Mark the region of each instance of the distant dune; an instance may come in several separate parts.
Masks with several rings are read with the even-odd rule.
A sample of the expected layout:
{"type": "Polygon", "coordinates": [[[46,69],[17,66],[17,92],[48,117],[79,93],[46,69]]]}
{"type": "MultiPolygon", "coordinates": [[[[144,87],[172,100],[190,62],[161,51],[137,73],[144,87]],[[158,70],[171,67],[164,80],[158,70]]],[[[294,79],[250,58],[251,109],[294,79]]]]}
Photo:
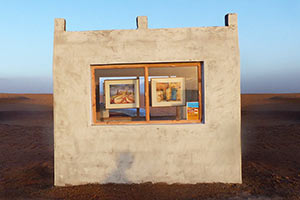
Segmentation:
{"type": "Polygon", "coordinates": [[[48,127],[53,125],[52,119],[53,101],[52,94],[0,94],[0,123],[15,125],[36,126],[38,125],[43,126],[47,125],[48,127]]]}
{"type": "Polygon", "coordinates": [[[241,95],[242,99],[242,107],[245,107],[250,105],[267,104],[272,103],[274,104],[279,103],[275,101],[277,100],[282,100],[288,102],[286,103],[295,102],[300,102],[300,93],[294,93],[290,94],[243,94],[241,95]]]}
{"type": "Polygon", "coordinates": [[[32,104],[36,104],[43,105],[52,106],[53,101],[52,94],[16,94],[4,93],[0,93],[0,103],[13,103],[32,104]]]}

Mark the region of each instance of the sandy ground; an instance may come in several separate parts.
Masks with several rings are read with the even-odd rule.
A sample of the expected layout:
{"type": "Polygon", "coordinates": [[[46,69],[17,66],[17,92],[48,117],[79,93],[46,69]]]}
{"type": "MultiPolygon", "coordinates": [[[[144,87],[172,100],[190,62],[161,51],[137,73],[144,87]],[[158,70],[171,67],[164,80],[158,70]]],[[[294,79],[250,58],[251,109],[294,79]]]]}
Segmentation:
{"type": "Polygon", "coordinates": [[[300,94],[290,94],[282,95],[276,94],[266,95],[242,95],[242,118],[243,184],[223,184],[219,183],[187,185],[175,184],[169,185],[161,183],[157,184],[147,183],[126,185],[122,184],[90,185],[70,187],[53,187],[53,129],[52,106],[52,95],[15,94],[0,94],[0,199],[123,199],[146,199],[180,199],[184,200],[199,199],[250,199],[254,200],[263,199],[300,199],[300,94]]]}

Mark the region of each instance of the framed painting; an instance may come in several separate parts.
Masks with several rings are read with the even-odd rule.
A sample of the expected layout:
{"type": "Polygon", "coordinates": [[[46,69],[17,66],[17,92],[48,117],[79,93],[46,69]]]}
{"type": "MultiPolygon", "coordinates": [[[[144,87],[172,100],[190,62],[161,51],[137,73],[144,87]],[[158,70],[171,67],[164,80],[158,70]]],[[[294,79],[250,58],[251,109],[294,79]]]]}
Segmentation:
{"type": "Polygon", "coordinates": [[[151,79],[151,97],[152,107],[159,107],[176,106],[180,106],[185,105],[185,79],[180,77],[176,78],[155,78],[151,79]]]}
{"type": "Polygon", "coordinates": [[[139,80],[137,79],[129,79],[125,80],[106,80],[104,81],[105,93],[105,108],[108,109],[112,109],[133,108],[138,108],[139,106],[139,80]]]}
{"type": "Polygon", "coordinates": [[[187,120],[198,120],[199,118],[199,102],[187,102],[186,105],[187,103],[186,108],[186,112],[187,120]]]}

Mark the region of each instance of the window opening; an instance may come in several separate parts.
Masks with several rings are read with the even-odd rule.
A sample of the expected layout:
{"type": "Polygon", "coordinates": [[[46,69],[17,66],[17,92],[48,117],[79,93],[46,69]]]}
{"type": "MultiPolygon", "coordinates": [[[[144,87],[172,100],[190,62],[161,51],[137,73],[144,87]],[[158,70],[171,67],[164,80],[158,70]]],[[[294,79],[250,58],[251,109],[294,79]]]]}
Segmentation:
{"type": "Polygon", "coordinates": [[[91,67],[92,79],[92,102],[93,124],[112,124],[157,123],[200,123],[202,120],[202,78],[202,62],[193,63],[174,63],[115,65],[96,65],[91,67]]]}

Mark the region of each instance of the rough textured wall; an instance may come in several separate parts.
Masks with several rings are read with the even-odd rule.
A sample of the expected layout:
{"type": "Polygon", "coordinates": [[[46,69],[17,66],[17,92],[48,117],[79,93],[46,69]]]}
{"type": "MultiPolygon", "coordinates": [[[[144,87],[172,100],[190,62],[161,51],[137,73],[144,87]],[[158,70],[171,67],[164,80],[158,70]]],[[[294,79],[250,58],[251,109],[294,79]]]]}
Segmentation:
{"type": "Polygon", "coordinates": [[[65,19],[55,19],[54,48],[53,64],[54,94],[55,180],[55,185],[59,186],[92,183],[128,183],[155,182],[178,183],[216,182],[235,183],[241,183],[240,101],[240,68],[237,23],[237,14],[228,14],[225,20],[226,27],[218,27],[147,29],[147,20],[144,16],[137,19],[138,30],[114,30],[71,32],[65,31],[65,19]],[[91,112],[91,79],[90,64],[175,62],[204,61],[204,124],[129,125],[92,125],[91,112]]]}

